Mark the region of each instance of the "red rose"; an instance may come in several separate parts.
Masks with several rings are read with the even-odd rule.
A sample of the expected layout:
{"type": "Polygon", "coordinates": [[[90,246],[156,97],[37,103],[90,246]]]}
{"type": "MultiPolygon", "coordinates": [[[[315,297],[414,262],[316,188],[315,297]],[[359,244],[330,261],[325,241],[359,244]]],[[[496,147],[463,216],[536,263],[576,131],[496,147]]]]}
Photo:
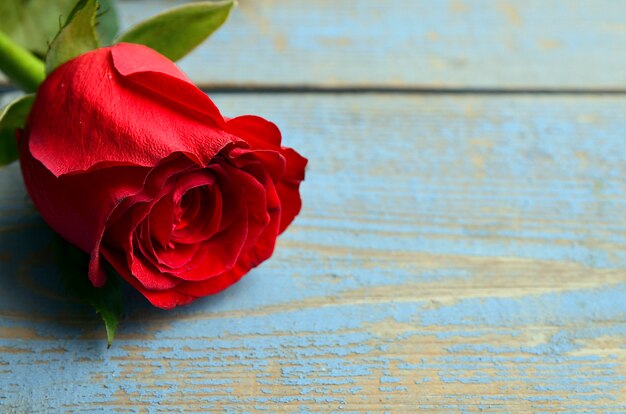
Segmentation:
{"type": "Polygon", "coordinates": [[[280,132],[274,124],[255,115],[225,119],[211,100],[202,92],[169,60],[147,47],[128,43],[88,52],[56,69],[41,86],[25,128],[17,137],[24,180],[35,205],[47,223],[70,242],[91,255],[89,277],[94,286],[101,286],[107,281],[101,265],[104,258],[154,305],[163,308],[172,308],[225,289],[272,254],[276,238],[291,222],[301,209],[299,187],[307,160],[290,148],[282,147],[280,132]]]}

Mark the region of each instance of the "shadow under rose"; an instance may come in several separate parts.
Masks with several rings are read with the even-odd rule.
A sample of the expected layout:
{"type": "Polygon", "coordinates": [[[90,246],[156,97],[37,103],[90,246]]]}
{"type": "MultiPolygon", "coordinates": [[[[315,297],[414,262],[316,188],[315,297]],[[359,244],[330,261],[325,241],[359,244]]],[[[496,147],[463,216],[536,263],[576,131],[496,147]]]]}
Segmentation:
{"type": "MultiPolygon", "coordinates": [[[[5,328],[0,340],[18,339],[85,340],[100,350],[106,350],[106,332],[103,322],[92,308],[66,292],[61,278],[55,246],[58,237],[45,223],[34,209],[24,188],[17,164],[0,171],[0,190],[4,196],[0,201],[0,312],[2,319],[0,326],[5,328]]],[[[189,305],[171,310],[163,310],[154,307],[138,292],[124,282],[124,310],[117,333],[117,342],[121,342],[159,331],[171,321],[192,318],[200,314],[211,314],[230,310],[232,303],[238,303],[256,287],[251,273],[233,286],[218,294],[198,299],[189,305]]]]}
{"type": "Polygon", "coordinates": [[[0,310],[4,315],[3,324],[21,322],[31,324],[41,336],[63,337],[80,335],[76,328],[84,323],[90,324],[98,320],[97,315],[90,316],[87,306],[72,298],[65,292],[55,260],[53,246],[56,236],[40,219],[36,218],[29,223],[22,223],[0,229],[0,310]]]}
{"type": "MultiPolygon", "coordinates": [[[[0,232],[0,311],[3,315],[2,326],[17,328],[27,328],[33,335],[53,339],[100,339],[106,346],[106,335],[103,323],[92,308],[66,292],[61,279],[54,249],[54,244],[57,237],[39,217],[33,217],[29,222],[2,228],[0,232]]],[[[174,318],[184,318],[199,313],[211,313],[215,310],[222,310],[223,304],[246,285],[245,280],[217,295],[201,298],[189,305],[171,310],[163,310],[154,307],[140,294],[124,282],[124,310],[118,332],[119,339],[131,336],[137,332],[136,326],[142,326],[150,331],[158,328],[158,324],[174,318]],[[128,332],[125,328],[127,323],[134,325],[133,332],[128,332]]]]}

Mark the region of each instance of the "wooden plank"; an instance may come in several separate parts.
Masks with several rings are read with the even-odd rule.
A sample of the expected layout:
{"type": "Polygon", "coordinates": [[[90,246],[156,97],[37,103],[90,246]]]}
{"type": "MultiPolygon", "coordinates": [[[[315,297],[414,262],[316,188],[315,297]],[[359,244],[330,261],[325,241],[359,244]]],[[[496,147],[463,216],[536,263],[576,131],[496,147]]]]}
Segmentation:
{"type": "MultiPolygon", "coordinates": [[[[240,0],[229,22],[193,54],[180,63],[196,82],[206,86],[265,86],[463,88],[524,88],[624,89],[626,82],[626,9],[621,2],[610,0],[572,0],[564,3],[541,0],[358,0],[240,0]]],[[[124,26],[182,1],[162,0],[155,1],[127,0],[120,4],[124,26]]]]}
{"type": "Polygon", "coordinates": [[[158,412],[386,412],[624,412],[626,408],[626,248],[626,177],[625,100],[617,98],[350,95],[216,95],[215,99],[225,114],[260,113],[281,125],[287,145],[296,147],[311,159],[304,190],[304,210],[292,228],[281,237],[275,256],[224,293],[171,312],[155,311],[136,295],[112,349],[106,350],[103,329],[87,309],[64,301],[48,251],[51,234],[30,209],[15,165],[0,174],[0,278],[0,411],[37,413],[158,412]]]}

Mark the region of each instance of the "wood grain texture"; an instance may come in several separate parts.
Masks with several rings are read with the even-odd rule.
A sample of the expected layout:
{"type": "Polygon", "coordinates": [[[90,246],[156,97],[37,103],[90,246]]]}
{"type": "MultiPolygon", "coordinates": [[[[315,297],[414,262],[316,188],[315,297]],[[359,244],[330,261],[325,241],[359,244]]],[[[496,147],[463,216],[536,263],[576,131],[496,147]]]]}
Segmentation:
{"type": "Polygon", "coordinates": [[[625,100],[616,97],[529,97],[353,95],[234,95],[213,97],[227,116],[248,112],[261,114],[281,125],[286,143],[310,157],[302,214],[279,241],[276,255],[226,292],[169,313],[152,309],[136,294],[112,349],[107,350],[102,327],[87,308],[65,302],[48,252],[51,233],[29,207],[16,166],[0,173],[0,411],[12,413],[189,412],[588,412],[620,413],[626,411],[626,224],[625,100]]]}
{"type": "MultiPolygon", "coordinates": [[[[564,2],[537,0],[240,0],[230,20],[207,42],[180,64],[195,82],[207,86],[275,86],[472,88],[521,88],[626,89],[626,7],[618,0],[572,0],[564,2]]],[[[125,27],[145,17],[185,1],[163,0],[152,1],[124,0],[120,9],[125,27]]]]}

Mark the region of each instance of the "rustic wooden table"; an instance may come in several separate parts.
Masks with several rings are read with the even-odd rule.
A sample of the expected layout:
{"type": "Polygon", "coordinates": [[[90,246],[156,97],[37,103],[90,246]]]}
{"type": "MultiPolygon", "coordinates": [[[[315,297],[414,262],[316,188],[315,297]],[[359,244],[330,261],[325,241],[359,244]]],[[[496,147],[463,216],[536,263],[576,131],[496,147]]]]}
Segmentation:
{"type": "MultiPolygon", "coordinates": [[[[9,413],[198,412],[626,412],[626,7],[623,2],[600,0],[549,2],[542,0],[240,0],[228,24],[180,65],[208,92],[227,116],[254,112],[275,121],[284,131],[285,142],[310,158],[302,214],[279,241],[276,255],[226,292],[171,312],[155,310],[135,295],[112,348],[107,350],[102,327],[90,309],[66,300],[49,253],[52,234],[29,205],[16,165],[0,171],[0,411],[9,413]]],[[[134,0],[120,4],[125,25],[177,2],[134,0]]]]}

